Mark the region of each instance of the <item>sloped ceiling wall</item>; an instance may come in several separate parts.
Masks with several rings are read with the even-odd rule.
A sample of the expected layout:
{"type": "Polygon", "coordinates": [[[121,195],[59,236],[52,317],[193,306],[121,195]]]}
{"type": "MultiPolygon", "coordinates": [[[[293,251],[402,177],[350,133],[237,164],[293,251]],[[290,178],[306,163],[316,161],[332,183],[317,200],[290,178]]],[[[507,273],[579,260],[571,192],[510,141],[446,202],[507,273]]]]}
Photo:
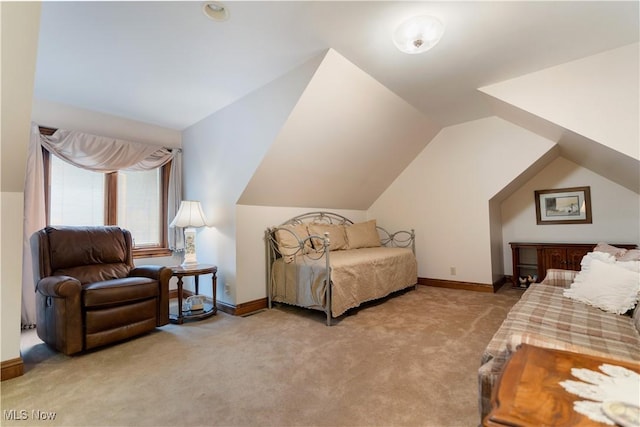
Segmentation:
{"type": "MultiPolygon", "coordinates": [[[[216,264],[218,268],[218,287],[224,291],[218,295],[223,302],[234,302],[236,291],[236,202],[293,109],[323,59],[322,55],[311,59],[293,70],[187,129],[183,133],[183,153],[184,199],[201,200],[203,208],[214,228],[203,228],[198,231],[198,258],[200,262],[216,264]]],[[[256,238],[258,244],[264,244],[259,234],[256,238]]]]}
{"type": "Polygon", "coordinates": [[[239,204],[250,205],[329,208],[344,209],[367,209],[420,152],[439,131],[440,127],[334,50],[330,49],[238,201],[239,204]]]}
{"type": "MultiPolygon", "coordinates": [[[[415,229],[419,277],[477,283],[491,285],[495,280],[493,269],[490,225],[492,220],[488,201],[503,188],[555,148],[553,142],[498,117],[490,117],[444,128],[385,191],[367,212],[367,216],[390,230],[415,229]],[[452,274],[451,268],[458,271],[452,274]]],[[[496,258],[501,259],[501,251],[496,258]]]]}
{"type": "Polygon", "coordinates": [[[496,114],[519,125],[558,142],[562,156],[635,192],[640,193],[640,118],[639,47],[637,43],[533,73],[514,79],[481,88],[493,105],[496,114]]]}

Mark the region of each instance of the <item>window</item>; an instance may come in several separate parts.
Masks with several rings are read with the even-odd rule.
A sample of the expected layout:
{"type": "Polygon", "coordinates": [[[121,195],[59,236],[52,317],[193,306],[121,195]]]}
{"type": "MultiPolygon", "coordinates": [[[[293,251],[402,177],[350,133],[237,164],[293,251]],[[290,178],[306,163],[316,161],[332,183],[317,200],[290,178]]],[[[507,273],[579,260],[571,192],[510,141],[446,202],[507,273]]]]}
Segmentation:
{"type": "Polygon", "coordinates": [[[162,178],[160,169],[134,172],[126,171],[117,172],[117,224],[131,231],[135,239],[135,247],[157,247],[161,245],[162,235],[161,230],[163,225],[161,220],[162,216],[162,178]]]}
{"type": "Polygon", "coordinates": [[[104,204],[105,175],[100,173],[85,170],[69,164],[55,156],[51,155],[49,163],[50,167],[49,207],[48,224],[63,225],[96,225],[105,223],[104,204]]]}
{"type": "Polygon", "coordinates": [[[87,170],[73,166],[44,150],[47,223],[57,225],[117,225],[131,231],[134,243],[134,257],[167,256],[171,254],[167,242],[167,217],[166,213],[170,163],[158,169],[147,171],[120,171],[106,174],[87,170]]]}

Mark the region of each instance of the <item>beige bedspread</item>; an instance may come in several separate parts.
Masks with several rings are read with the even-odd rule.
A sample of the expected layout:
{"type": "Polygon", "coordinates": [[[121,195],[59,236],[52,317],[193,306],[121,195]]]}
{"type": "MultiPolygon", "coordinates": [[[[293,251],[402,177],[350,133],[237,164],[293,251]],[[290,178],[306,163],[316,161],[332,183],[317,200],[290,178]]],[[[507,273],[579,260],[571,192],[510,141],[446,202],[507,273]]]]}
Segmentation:
{"type": "MultiPolygon", "coordinates": [[[[389,294],[417,283],[417,262],[412,250],[407,248],[397,248],[377,247],[334,251],[330,252],[332,290],[331,317],[338,317],[351,308],[357,307],[364,302],[384,297],[389,294]]],[[[325,293],[326,261],[324,257],[317,261],[306,255],[296,256],[293,262],[285,263],[282,258],[275,261],[272,269],[273,301],[282,302],[310,308],[325,309],[325,293]]]]}

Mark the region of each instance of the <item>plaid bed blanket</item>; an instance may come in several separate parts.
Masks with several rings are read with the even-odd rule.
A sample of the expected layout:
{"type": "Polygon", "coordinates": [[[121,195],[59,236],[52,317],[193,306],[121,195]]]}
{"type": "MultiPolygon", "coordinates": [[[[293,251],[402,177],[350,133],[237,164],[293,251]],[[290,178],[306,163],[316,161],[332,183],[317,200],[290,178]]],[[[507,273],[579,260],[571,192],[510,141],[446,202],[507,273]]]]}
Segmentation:
{"type": "MultiPolygon", "coordinates": [[[[566,286],[570,285],[576,272],[562,271],[558,270],[550,273],[541,284],[533,284],[513,307],[483,353],[479,370],[480,406],[482,419],[487,415],[491,408],[490,402],[492,390],[506,362],[521,343],[526,342],[535,345],[603,356],[611,358],[640,361],[640,335],[635,327],[631,316],[611,314],[563,296],[563,291],[566,286]]],[[[636,309],[635,317],[640,315],[636,309]]]]}

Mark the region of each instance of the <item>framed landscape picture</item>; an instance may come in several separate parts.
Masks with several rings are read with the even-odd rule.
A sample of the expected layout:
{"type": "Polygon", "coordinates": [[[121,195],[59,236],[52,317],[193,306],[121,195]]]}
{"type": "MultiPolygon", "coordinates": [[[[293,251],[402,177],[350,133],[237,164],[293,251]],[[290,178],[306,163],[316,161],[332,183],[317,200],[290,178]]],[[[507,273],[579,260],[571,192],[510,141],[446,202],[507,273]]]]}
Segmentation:
{"type": "Polygon", "coordinates": [[[535,202],[536,208],[537,224],[541,225],[550,224],[588,224],[592,223],[590,187],[578,187],[535,191],[535,202]]]}

